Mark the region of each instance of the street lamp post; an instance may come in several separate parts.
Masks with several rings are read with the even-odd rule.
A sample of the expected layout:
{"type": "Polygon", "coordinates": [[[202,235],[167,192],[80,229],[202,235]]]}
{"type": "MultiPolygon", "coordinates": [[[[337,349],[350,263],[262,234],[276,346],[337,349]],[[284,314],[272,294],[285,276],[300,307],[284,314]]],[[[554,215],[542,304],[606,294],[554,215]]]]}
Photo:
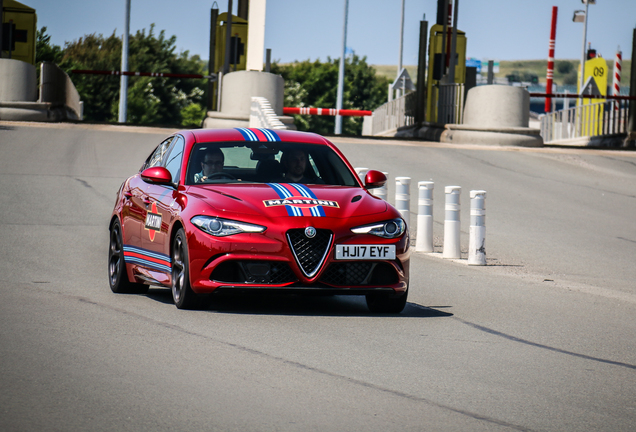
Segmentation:
{"type": "MultiPolygon", "coordinates": [[[[128,72],[128,56],[129,42],[130,16],[131,0],[126,0],[125,22],[122,49],[121,72],[128,72]]],[[[118,121],[121,123],[126,123],[127,117],[127,101],[128,81],[128,77],[122,74],[120,80],[120,91],[119,110],[118,121]]]]}
{"type": "MultiPolygon", "coordinates": [[[[336,109],[341,110],[343,106],[344,77],[345,69],[346,40],[347,36],[348,5],[348,0],[345,0],[344,5],[344,18],[343,31],[342,50],[339,65],[338,83],[336,109]]],[[[338,114],[335,118],[335,122],[334,133],[339,136],[342,132],[342,117],[338,114]]]]}
{"type": "MultiPolygon", "coordinates": [[[[397,77],[399,77],[403,66],[403,49],[404,27],[404,20],[405,4],[405,0],[402,0],[401,14],[400,33],[399,53],[397,73],[397,77]]],[[[397,97],[403,96],[404,89],[400,90],[397,90],[397,97]]]]}
{"type": "MultiPolygon", "coordinates": [[[[580,70],[580,80],[579,78],[580,90],[578,91],[582,91],[585,84],[584,79],[584,71],[586,56],[585,50],[587,41],[586,38],[587,34],[587,30],[588,14],[589,4],[596,4],[596,0],[581,0],[585,5],[584,19],[583,38],[582,52],[580,70]]],[[[580,22],[577,18],[576,11],[574,16],[573,21],[580,22]]],[[[580,102],[582,105],[582,98],[580,102]]]]}

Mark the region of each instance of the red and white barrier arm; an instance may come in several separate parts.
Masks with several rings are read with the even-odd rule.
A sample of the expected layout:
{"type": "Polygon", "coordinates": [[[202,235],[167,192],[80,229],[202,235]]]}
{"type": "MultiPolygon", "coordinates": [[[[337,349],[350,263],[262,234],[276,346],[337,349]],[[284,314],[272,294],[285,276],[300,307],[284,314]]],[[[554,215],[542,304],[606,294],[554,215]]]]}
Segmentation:
{"type": "Polygon", "coordinates": [[[165,73],[137,72],[132,72],[128,71],[124,72],[118,71],[108,71],[86,70],[72,70],[71,72],[75,74],[103,75],[128,76],[143,76],[156,77],[177,78],[181,78],[216,79],[216,74],[210,75],[209,76],[197,74],[187,74],[165,73]]]}
{"type": "Polygon", "coordinates": [[[338,115],[343,116],[371,116],[373,111],[361,110],[356,110],[340,109],[342,110],[327,108],[310,108],[288,107],[283,107],[283,115],[315,115],[334,116],[338,115]]]}
{"type": "Polygon", "coordinates": [[[636,96],[622,96],[602,95],[598,96],[594,95],[580,95],[569,93],[538,93],[530,92],[529,95],[531,97],[539,97],[562,98],[572,98],[595,99],[602,99],[625,100],[636,100],[636,96]]]}

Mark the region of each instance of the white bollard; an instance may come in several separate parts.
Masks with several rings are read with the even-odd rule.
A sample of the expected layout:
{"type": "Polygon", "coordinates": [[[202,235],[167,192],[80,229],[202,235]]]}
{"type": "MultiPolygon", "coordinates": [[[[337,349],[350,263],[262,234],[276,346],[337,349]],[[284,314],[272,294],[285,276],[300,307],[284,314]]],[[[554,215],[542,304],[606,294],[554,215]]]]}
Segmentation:
{"type": "Polygon", "coordinates": [[[485,236],[485,205],[486,191],[480,190],[470,190],[470,197],[471,201],[470,210],[469,247],[468,258],[468,265],[486,265],[485,236]]]}
{"type": "Polygon", "coordinates": [[[421,252],[433,252],[433,196],[434,182],[430,181],[419,181],[418,186],[419,193],[418,200],[417,232],[416,243],[416,251],[421,252]]]}
{"type": "Polygon", "coordinates": [[[405,221],[408,228],[410,228],[410,187],[411,177],[396,177],[395,205],[396,208],[400,213],[402,217],[405,221]]]}
{"type": "Polygon", "coordinates": [[[361,181],[364,186],[365,183],[365,179],[366,175],[369,170],[369,168],[363,167],[357,167],[353,169],[355,170],[355,171],[361,181]]]}
{"type": "Polygon", "coordinates": [[[460,241],[460,200],[461,186],[445,186],[445,210],[444,233],[444,244],[442,257],[449,259],[457,259],[461,258],[460,241]]]}

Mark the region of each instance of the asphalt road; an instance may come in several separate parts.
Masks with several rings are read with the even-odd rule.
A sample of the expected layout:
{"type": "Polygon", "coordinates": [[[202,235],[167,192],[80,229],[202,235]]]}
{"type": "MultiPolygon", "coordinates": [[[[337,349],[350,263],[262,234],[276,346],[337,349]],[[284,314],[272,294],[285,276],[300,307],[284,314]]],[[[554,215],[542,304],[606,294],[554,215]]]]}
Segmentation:
{"type": "Polygon", "coordinates": [[[636,431],[636,152],[560,149],[523,150],[383,140],[334,139],[355,166],[365,166],[413,178],[412,197],[417,197],[417,180],[435,180],[435,245],[441,253],[444,185],[462,185],[462,248],[467,246],[469,189],[486,189],[488,267],[475,267],[425,254],[412,254],[410,301],[402,315],[369,315],[362,298],[335,297],[327,298],[275,297],[220,298],[208,311],[177,311],[167,289],[152,289],[148,295],[114,295],[108,287],[106,267],[109,217],[120,182],[135,171],[168,130],[70,125],[34,125],[0,122],[0,430],[5,431],[275,431],[434,431],[439,430],[636,431]]]}

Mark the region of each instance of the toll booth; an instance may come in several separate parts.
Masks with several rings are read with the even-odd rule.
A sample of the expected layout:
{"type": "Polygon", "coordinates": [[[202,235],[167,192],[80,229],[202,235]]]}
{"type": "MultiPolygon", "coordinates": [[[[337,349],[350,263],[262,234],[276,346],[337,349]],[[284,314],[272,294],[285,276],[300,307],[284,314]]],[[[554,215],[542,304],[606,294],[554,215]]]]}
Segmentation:
{"type": "MultiPolygon", "coordinates": [[[[237,16],[232,15],[230,51],[230,60],[229,71],[246,70],[246,64],[247,42],[248,30],[248,21],[237,16]]],[[[215,64],[218,71],[224,71],[226,43],[227,13],[222,13],[217,18],[215,46],[215,64]]]]}
{"type": "Polygon", "coordinates": [[[35,9],[29,7],[14,0],[3,0],[2,27],[2,58],[10,58],[27,62],[35,66],[37,18],[35,9]]]}
{"type": "MultiPolygon", "coordinates": [[[[608,83],[608,68],[606,60],[601,57],[590,57],[588,54],[589,59],[585,62],[584,69],[584,88],[580,89],[580,77],[581,72],[579,66],[577,86],[578,94],[584,94],[598,96],[606,96],[608,83]]],[[[582,133],[588,135],[599,135],[603,124],[604,106],[599,104],[591,109],[585,111],[584,118],[582,118],[582,133]]],[[[590,99],[582,99],[582,104],[595,104],[601,102],[605,102],[605,99],[599,99],[594,98],[590,99]]]]}
{"type": "MultiPolygon", "coordinates": [[[[228,72],[246,70],[247,56],[248,21],[238,16],[232,15],[230,50],[228,72]]],[[[215,73],[219,71],[224,71],[225,67],[226,37],[227,22],[228,12],[218,15],[216,22],[216,30],[214,44],[214,70],[209,73],[215,73]]],[[[210,91],[212,95],[218,95],[218,91],[219,81],[212,83],[210,91]]],[[[209,105],[213,111],[218,110],[217,103],[217,97],[212,97],[209,105]]]]}
{"type": "MultiPolygon", "coordinates": [[[[431,27],[429,37],[429,53],[427,89],[427,99],[426,122],[437,123],[437,107],[439,96],[439,83],[447,68],[442,62],[442,54],[443,46],[446,53],[446,58],[449,59],[448,38],[452,37],[453,28],[448,25],[446,35],[444,35],[444,25],[436,24],[431,27]]],[[[465,32],[458,29],[456,42],[455,83],[465,83],[466,75],[466,49],[467,41],[465,32]]],[[[445,63],[450,64],[447,60],[445,63]]]]}

